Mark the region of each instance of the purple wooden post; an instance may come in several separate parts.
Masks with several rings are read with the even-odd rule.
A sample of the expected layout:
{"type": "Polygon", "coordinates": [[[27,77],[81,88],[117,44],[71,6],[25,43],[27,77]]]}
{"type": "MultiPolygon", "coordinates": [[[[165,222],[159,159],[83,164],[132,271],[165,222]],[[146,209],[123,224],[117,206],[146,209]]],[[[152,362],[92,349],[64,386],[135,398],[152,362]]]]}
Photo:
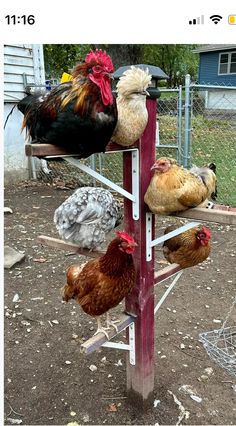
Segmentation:
{"type": "MultiPolygon", "coordinates": [[[[135,342],[136,362],[135,366],[131,365],[127,359],[127,387],[128,397],[132,400],[135,405],[147,406],[152,399],[154,386],[154,255],[152,261],[146,262],[146,214],[147,208],[144,202],[144,195],[151,178],[152,173],[150,169],[155,160],[156,118],[156,99],[148,99],[147,100],[147,106],[149,117],[147,126],[137,145],[139,149],[140,161],[140,179],[139,184],[140,188],[140,217],[138,221],[133,220],[132,215],[132,202],[126,199],[124,203],[125,221],[125,229],[133,235],[138,244],[134,257],[137,274],[136,286],[133,291],[126,299],[126,309],[128,313],[137,315],[137,319],[135,323],[135,342]]],[[[128,152],[124,154],[124,188],[131,192],[131,154],[128,152]]],[[[154,239],[154,215],[153,220],[152,239],[154,239]]]]}

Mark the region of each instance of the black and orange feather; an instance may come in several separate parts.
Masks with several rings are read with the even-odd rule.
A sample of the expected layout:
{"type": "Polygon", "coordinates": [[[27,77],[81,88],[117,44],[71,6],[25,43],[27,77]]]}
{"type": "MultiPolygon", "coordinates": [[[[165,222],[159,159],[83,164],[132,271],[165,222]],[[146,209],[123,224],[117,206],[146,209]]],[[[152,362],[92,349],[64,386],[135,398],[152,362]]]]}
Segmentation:
{"type": "Polygon", "coordinates": [[[115,97],[112,94],[109,74],[113,71],[113,65],[110,57],[104,52],[97,50],[96,52],[92,52],[87,55],[84,63],[77,65],[74,70],[70,81],[60,84],[47,95],[36,94],[30,95],[21,100],[18,105],[18,109],[24,114],[23,128],[26,128],[28,136],[31,137],[33,143],[48,143],[63,147],[69,152],[74,153],[80,158],[84,158],[96,152],[104,152],[107,144],[110,140],[117,121],[117,110],[115,97]]]}

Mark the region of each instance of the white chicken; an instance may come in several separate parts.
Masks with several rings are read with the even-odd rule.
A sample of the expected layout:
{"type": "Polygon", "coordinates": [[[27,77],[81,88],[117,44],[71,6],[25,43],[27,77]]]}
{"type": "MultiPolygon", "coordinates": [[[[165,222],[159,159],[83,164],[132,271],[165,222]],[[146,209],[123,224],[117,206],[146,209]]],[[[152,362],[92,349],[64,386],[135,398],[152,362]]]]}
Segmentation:
{"type": "Polygon", "coordinates": [[[149,94],[147,91],[148,86],[150,85],[152,76],[148,73],[148,67],[145,71],[140,68],[131,65],[131,68],[124,72],[117,84],[117,92],[118,94],[117,99],[118,119],[117,124],[111,139],[114,142],[123,146],[127,146],[131,145],[137,141],[144,131],[147,125],[148,119],[148,114],[146,106],[146,98],[149,94]]]}
{"type": "Polygon", "coordinates": [[[54,217],[54,222],[58,231],[60,236],[66,241],[72,242],[80,246],[81,248],[94,249],[100,248],[101,244],[105,241],[106,234],[121,223],[123,217],[120,203],[107,189],[92,187],[83,187],[78,189],[55,210],[54,217]]]}

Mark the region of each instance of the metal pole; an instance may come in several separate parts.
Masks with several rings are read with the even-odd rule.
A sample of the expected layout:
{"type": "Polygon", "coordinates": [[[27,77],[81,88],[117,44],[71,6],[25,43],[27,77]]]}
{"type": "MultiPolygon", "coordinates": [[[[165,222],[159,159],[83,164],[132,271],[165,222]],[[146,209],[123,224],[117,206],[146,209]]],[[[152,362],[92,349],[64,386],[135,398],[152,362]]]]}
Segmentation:
{"type": "Polygon", "coordinates": [[[193,89],[192,91],[190,87],[190,100],[189,117],[189,166],[191,169],[192,165],[192,124],[193,106],[193,93],[194,95],[193,89]]]}
{"type": "MultiPolygon", "coordinates": [[[[95,154],[92,154],[90,157],[90,166],[92,170],[96,171],[96,163],[95,154]]],[[[94,187],[98,186],[96,184],[96,180],[97,179],[93,178],[93,185],[94,187]]]]}
{"type": "Polygon", "coordinates": [[[182,85],[179,86],[178,99],[178,116],[177,127],[178,125],[177,134],[178,141],[177,143],[178,147],[177,154],[177,158],[178,164],[182,164],[182,85]]]}
{"type": "Polygon", "coordinates": [[[190,76],[188,73],[185,78],[185,129],[184,133],[185,137],[184,142],[184,167],[188,167],[189,144],[190,122],[190,76]]]}

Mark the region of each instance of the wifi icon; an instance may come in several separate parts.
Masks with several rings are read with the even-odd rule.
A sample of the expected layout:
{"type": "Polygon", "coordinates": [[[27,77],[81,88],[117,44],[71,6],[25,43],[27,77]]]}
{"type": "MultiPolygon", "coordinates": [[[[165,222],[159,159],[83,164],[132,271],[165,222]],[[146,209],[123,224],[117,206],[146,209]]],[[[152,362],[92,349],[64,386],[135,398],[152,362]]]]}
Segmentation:
{"type": "Polygon", "coordinates": [[[217,15],[212,15],[210,18],[214,24],[217,24],[221,21],[222,17],[223,16],[217,15]]]}

